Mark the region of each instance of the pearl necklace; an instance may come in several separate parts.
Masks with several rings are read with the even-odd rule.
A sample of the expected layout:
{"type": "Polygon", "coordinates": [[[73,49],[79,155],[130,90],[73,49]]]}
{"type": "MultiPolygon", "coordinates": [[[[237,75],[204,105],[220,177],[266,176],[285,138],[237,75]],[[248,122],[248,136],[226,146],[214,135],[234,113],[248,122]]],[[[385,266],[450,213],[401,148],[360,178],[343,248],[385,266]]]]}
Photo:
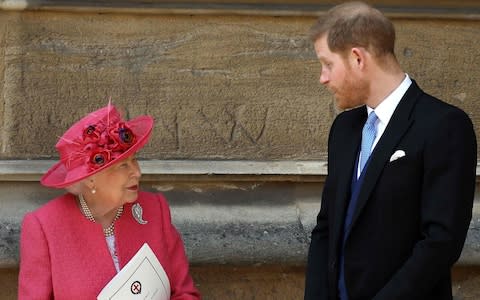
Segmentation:
{"type": "MultiPolygon", "coordinates": [[[[93,215],[83,197],[83,195],[79,194],[78,196],[81,208],[81,210],[84,216],[89,220],[95,223],[96,223],[96,221],[93,215]]],[[[119,207],[115,216],[112,222],[109,227],[105,228],[103,228],[103,230],[105,237],[113,236],[114,234],[114,224],[117,219],[122,215],[123,211],[123,206],[119,207]]]]}

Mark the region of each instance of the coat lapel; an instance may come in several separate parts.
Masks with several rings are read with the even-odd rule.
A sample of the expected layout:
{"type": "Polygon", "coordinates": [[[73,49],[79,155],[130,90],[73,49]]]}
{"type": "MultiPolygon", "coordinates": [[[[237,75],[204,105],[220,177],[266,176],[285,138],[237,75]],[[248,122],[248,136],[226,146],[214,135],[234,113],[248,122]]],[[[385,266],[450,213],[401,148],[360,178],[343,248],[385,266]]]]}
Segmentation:
{"type": "Polygon", "coordinates": [[[371,158],[366,172],[364,180],[358,197],[357,204],[352,220],[351,226],[355,226],[354,225],[371,194],[372,193],[379,178],[382,173],[383,169],[388,162],[391,155],[403,136],[413,123],[414,119],[411,115],[414,106],[418,98],[422,92],[413,80],[411,85],[399,103],[387,127],[371,155],[371,158]]]}
{"type": "Polygon", "coordinates": [[[346,116],[350,122],[347,126],[344,127],[342,132],[337,132],[337,135],[341,137],[342,140],[338,143],[339,146],[334,149],[330,155],[334,155],[338,157],[334,159],[338,165],[335,172],[338,172],[337,177],[338,182],[336,187],[337,192],[334,204],[335,209],[334,228],[334,245],[338,245],[341,236],[345,218],[346,208],[350,195],[352,176],[354,171],[355,161],[358,155],[362,129],[367,117],[367,111],[365,105],[350,112],[351,116],[346,116]]]}

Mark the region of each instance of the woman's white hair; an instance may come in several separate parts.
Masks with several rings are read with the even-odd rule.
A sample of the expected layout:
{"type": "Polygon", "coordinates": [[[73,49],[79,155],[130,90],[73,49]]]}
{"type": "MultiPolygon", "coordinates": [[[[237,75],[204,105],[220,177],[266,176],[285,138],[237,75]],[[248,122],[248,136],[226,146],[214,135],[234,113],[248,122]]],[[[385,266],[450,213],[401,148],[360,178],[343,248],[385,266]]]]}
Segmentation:
{"type": "Polygon", "coordinates": [[[85,183],[86,178],[69,186],[65,187],[65,190],[68,192],[77,196],[84,193],[85,189],[89,189],[88,188],[85,183]]]}

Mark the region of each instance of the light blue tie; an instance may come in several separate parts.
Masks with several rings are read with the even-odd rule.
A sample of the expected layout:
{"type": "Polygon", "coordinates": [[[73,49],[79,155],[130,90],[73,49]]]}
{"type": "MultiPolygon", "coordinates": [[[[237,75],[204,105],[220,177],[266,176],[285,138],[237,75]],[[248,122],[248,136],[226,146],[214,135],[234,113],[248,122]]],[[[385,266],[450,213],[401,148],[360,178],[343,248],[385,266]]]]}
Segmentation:
{"type": "Polygon", "coordinates": [[[361,151],[360,156],[360,174],[365,166],[365,165],[368,160],[372,150],[373,143],[376,137],[376,128],[375,123],[378,118],[373,110],[369,115],[365,124],[362,131],[361,151]]]}

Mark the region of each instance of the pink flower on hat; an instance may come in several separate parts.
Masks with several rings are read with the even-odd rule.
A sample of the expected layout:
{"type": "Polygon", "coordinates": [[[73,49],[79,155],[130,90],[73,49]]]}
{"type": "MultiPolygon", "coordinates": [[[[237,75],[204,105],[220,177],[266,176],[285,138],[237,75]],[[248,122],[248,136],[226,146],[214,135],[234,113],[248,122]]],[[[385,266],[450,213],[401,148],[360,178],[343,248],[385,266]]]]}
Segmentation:
{"type": "Polygon", "coordinates": [[[119,125],[112,128],[109,131],[109,137],[112,138],[113,142],[116,145],[111,149],[116,150],[116,149],[123,150],[128,149],[131,145],[135,143],[136,138],[135,135],[131,129],[126,126],[123,122],[119,123],[117,124],[119,125]]]}
{"type": "Polygon", "coordinates": [[[102,151],[93,152],[90,158],[90,166],[94,169],[103,166],[103,165],[111,160],[111,156],[109,151],[104,150],[102,151]]]}
{"type": "Polygon", "coordinates": [[[95,142],[99,139],[101,134],[98,130],[96,125],[90,125],[86,127],[83,132],[83,140],[86,142],[95,142]]]}
{"type": "Polygon", "coordinates": [[[96,124],[90,124],[84,129],[82,137],[74,141],[83,145],[84,153],[88,158],[88,165],[93,170],[103,166],[111,161],[130,148],[135,143],[136,137],[132,130],[126,126],[124,122],[118,122],[106,126],[102,123],[96,124]]]}

